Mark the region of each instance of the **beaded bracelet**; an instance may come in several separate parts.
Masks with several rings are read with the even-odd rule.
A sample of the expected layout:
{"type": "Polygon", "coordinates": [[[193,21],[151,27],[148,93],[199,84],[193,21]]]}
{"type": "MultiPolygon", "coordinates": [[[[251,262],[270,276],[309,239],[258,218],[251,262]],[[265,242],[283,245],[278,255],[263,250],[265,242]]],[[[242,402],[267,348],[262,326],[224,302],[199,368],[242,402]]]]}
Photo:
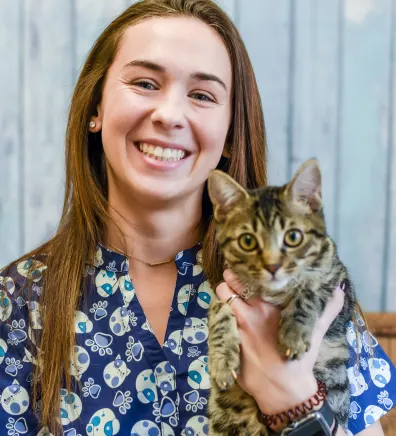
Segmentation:
{"type": "Polygon", "coordinates": [[[322,402],[326,399],[327,392],[327,388],[324,382],[320,380],[317,380],[318,389],[316,393],[310,398],[306,401],[299,405],[293,408],[288,409],[287,411],[272,415],[267,415],[259,411],[258,416],[259,421],[266,426],[269,427],[272,425],[276,426],[279,421],[284,424],[286,424],[291,421],[295,421],[302,415],[304,415],[312,411],[314,407],[318,406],[322,402]]]}

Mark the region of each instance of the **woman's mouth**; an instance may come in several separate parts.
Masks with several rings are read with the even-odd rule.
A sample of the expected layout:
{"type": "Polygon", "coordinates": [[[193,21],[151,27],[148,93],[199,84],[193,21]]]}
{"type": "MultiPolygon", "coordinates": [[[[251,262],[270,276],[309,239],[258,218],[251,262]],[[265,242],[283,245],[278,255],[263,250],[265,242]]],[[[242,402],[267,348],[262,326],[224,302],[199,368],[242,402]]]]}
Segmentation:
{"type": "Polygon", "coordinates": [[[145,155],[154,160],[171,162],[175,161],[179,161],[185,158],[188,154],[186,151],[177,149],[165,148],[159,146],[155,146],[147,143],[141,142],[134,142],[137,149],[145,155]]]}

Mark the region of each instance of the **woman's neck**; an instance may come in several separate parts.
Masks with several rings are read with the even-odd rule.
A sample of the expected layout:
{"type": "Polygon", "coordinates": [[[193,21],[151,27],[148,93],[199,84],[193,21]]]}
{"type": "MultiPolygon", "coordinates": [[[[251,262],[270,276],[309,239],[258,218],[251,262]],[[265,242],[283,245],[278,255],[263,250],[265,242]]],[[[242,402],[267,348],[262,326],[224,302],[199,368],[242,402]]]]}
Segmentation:
{"type": "Polygon", "coordinates": [[[110,249],[116,247],[128,255],[133,256],[150,263],[173,259],[178,252],[193,246],[202,238],[201,232],[202,194],[197,198],[192,195],[177,204],[165,204],[161,205],[140,204],[134,199],[126,202],[114,197],[110,200],[109,214],[111,219],[108,226],[104,242],[110,249]],[[125,240],[122,235],[125,234],[125,240]],[[118,230],[117,225],[122,233],[118,230]]]}

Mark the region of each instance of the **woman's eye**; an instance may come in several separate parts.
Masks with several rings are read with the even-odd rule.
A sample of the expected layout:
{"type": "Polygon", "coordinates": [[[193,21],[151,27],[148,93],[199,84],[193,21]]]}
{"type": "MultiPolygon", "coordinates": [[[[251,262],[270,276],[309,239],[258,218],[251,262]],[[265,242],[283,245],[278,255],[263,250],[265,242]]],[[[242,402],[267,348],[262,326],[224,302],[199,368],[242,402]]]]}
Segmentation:
{"type": "Polygon", "coordinates": [[[257,239],[254,235],[247,233],[241,235],[238,240],[239,245],[243,250],[248,251],[252,251],[256,249],[258,245],[257,239]]]}
{"type": "Polygon", "coordinates": [[[150,82],[146,81],[140,81],[138,82],[134,82],[133,84],[143,88],[145,89],[152,90],[156,90],[156,89],[155,85],[150,82]]]}
{"type": "Polygon", "coordinates": [[[202,93],[195,93],[191,95],[193,96],[197,96],[200,98],[194,98],[201,101],[215,102],[214,101],[214,100],[207,95],[202,93]]]}
{"type": "Polygon", "coordinates": [[[288,231],[285,235],[284,240],[284,244],[287,246],[292,247],[296,247],[300,245],[302,243],[303,239],[303,235],[301,231],[294,229],[288,231]]]}

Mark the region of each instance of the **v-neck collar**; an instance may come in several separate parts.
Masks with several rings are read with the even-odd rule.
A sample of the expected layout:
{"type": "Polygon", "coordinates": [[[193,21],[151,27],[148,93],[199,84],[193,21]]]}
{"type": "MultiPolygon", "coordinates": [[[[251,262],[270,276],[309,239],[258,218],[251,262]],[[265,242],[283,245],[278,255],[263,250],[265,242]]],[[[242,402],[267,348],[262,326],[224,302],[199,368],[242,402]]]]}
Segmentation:
{"type": "MultiPolygon", "coordinates": [[[[103,243],[99,242],[96,247],[94,263],[93,266],[99,269],[104,269],[110,272],[119,273],[128,273],[129,269],[129,262],[128,257],[105,246],[103,243]]],[[[203,243],[200,241],[193,246],[177,253],[174,259],[177,269],[180,274],[184,274],[186,270],[187,266],[196,264],[196,256],[198,252],[202,247],[203,243]]]]}

